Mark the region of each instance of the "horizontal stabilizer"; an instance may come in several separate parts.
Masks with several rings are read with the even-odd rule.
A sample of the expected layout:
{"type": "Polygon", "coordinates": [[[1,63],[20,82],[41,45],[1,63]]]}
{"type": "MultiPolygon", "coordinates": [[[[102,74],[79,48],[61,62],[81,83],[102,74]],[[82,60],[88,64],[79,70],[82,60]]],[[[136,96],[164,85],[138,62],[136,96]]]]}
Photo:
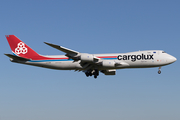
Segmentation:
{"type": "Polygon", "coordinates": [[[28,59],[21,57],[10,54],[3,54],[7,56],[8,56],[8,57],[13,59],[14,60],[24,61],[28,61],[32,59],[28,59]]]}
{"type": "Polygon", "coordinates": [[[44,43],[52,47],[57,49],[70,55],[77,55],[79,52],[66,48],[61,46],[49,43],[45,42],[44,43]]]}

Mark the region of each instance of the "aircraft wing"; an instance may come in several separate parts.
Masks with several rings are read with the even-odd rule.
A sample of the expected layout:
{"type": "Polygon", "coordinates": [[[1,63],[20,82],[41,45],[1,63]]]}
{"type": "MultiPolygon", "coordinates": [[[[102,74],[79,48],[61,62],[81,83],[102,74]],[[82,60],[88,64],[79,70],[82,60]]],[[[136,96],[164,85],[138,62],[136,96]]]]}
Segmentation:
{"type": "Polygon", "coordinates": [[[66,53],[71,56],[77,55],[79,52],[66,48],[61,46],[49,43],[45,42],[44,43],[48,45],[61,51],[66,53]]]}
{"type": "MultiPolygon", "coordinates": [[[[74,60],[75,61],[82,60],[80,59],[86,58],[84,59],[91,57],[89,56],[93,56],[92,55],[85,53],[81,53],[67,48],[57,45],[45,42],[44,43],[46,44],[61,51],[66,53],[65,57],[66,56],[69,57],[69,58],[74,60]]],[[[92,57],[91,58],[96,61],[100,60],[100,58],[98,58],[94,56],[92,57]]]]}

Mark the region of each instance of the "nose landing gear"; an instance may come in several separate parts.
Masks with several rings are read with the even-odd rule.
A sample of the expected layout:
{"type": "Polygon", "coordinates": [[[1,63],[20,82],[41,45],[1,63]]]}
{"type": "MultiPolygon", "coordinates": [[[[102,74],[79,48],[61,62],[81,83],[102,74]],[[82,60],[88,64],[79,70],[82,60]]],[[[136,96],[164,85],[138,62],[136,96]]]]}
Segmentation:
{"type": "Polygon", "coordinates": [[[161,74],[161,67],[159,67],[158,74],[161,74]]]}

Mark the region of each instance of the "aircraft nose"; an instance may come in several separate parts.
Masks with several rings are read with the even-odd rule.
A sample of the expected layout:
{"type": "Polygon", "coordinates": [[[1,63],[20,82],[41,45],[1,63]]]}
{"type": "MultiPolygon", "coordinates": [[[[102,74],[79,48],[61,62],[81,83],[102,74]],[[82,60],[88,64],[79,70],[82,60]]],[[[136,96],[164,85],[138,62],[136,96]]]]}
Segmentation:
{"type": "Polygon", "coordinates": [[[170,60],[172,63],[176,61],[177,60],[173,55],[172,57],[171,55],[170,60]]]}

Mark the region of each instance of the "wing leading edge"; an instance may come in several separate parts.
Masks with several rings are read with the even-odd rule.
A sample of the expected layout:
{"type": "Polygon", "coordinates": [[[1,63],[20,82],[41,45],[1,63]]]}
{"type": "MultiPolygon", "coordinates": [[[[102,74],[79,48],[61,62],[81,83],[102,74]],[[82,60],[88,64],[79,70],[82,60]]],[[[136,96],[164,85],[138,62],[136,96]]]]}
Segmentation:
{"type": "Polygon", "coordinates": [[[77,55],[79,52],[66,48],[61,46],[49,43],[45,42],[44,43],[48,45],[61,51],[67,53],[65,54],[73,55],[77,55]]]}

